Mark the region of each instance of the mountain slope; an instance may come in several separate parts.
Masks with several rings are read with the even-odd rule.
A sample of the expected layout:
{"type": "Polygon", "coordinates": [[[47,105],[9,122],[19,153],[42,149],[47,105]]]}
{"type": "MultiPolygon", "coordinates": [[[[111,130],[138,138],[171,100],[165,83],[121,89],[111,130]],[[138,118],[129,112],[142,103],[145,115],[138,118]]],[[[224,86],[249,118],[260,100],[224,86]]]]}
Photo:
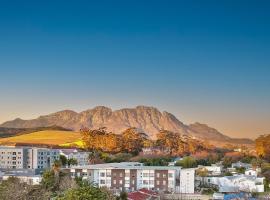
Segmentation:
{"type": "MultiPolygon", "coordinates": [[[[112,111],[112,109],[103,106],[99,106],[79,113],[69,110],[60,111],[49,115],[41,116],[36,119],[28,120],[17,119],[3,123],[0,127],[25,128],[45,127],[52,126],[58,126],[77,131],[84,126],[93,129],[103,127],[107,127],[108,130],[116,133],[120,133],[130,127],[135,127],[147,133],[151,138],[155,138],[155,136],[159,130],[163,129],[188,135],[193,136],[197,138],[218,141],[229,141],[233,143],[233,139],[220,133],[215,129],[199,123],[192,124],[188,126],[183,123],[170,113],[166,112],[161,112],[157,109],[153,107],[142,106],[138,106],[135,108],[128,108],[112,111]]],[[[244,142],[252,142],[251,140],[247,140],[244,142]]]]}

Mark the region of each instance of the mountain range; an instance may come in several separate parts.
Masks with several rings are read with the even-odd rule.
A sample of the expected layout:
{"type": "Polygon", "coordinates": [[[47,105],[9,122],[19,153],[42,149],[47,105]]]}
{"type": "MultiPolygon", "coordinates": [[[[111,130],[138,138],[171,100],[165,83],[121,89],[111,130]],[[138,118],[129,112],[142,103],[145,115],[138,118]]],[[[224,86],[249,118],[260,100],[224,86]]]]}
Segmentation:
{"type": "Polygon", "coordinates": [[[108,131],[111,131],[115,133],[120,133],[130,127],[135,127],[144,132],[147,133],[150,138],[154,139],[159,130],[163,129],[188,135],[204,140],[216,142],[240,144],[251,144],[254,142],[249,139],[232,138],[221,133],[217,130],[206,125],[197,122],[193,124],[187,125],[180,121],[172,114],[165,111],[161,113],[157,108],[144,106],[138,106],[135,108],[126,108],[114,111],[107,107],[99,106],[92,109],[89,109],[79,113],[71,110],[65,110],[47,115],[41,116],[35,119],[25,120],[18,118],[14,120],[6,122],[0,125],[0,127],[11,128],[29,128],[46,127],[57,126],[77,131],[84,127],[94,129],[102,127],[106,127],[108,131]]]}

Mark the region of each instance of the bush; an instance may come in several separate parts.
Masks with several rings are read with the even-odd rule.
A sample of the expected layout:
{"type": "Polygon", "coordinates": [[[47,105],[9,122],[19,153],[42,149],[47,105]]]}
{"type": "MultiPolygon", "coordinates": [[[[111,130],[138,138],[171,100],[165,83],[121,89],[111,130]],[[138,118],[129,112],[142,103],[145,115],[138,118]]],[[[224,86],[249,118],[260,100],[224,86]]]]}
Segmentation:
{"type": "Polygon", "coordinates": [[[180,166],[184,168],[191,168],[199,166],[197,165],[197,161],[192,157],[188,156],[189,157],[185,157],[181,160],[177,161],[175,165],[178,166],[180,166]]]}

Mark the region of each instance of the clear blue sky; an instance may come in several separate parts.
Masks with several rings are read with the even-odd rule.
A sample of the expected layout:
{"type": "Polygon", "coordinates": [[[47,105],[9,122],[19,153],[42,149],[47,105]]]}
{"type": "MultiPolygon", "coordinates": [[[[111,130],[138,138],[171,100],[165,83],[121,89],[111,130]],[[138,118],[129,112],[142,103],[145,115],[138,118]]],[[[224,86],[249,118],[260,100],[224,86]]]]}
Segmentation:
{"type": "Polygon", "coordinates": [[[229,135],[237,137],[255,137],[260,134],[270,133],[270,1],[237,1],[233,0],[213,1],[101,1],[97,4],[90,1],[12,1],[5,0],[0,2],[0,122],[18,117],[27,119],[63,109],[72,109],[79,111],[99,105],[104,105],[117,109],[123,107],[133,107],[141,104],[154,106],[173,113],[185,123],[199,122],[206,123],[229,135]]]}

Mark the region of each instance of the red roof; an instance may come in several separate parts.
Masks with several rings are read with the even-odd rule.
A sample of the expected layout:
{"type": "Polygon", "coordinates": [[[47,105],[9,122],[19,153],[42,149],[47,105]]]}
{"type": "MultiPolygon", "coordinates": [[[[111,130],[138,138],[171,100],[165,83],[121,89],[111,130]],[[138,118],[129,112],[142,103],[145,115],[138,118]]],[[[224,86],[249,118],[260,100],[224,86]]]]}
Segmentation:
{"type": "Polygon", "coordinates": [[[135,191],[135,192],[128,193],[128,199],[131,200],[147,200],[151,198],[151,197],[156,199],[157,196],[158,198],[158,193],[155,192],[147,189],[140,189],[139,191],[135,191]]]}
{"type": "Polygon", "coordinates": [[[143,188],[139,190],[139,192],[144,193],[149,195],[156,196],[159,194],[155,192],[144,188],[143,188]]]}
{"type": "Polygon", "coordinates": [[[131,200],[147,200],[150,196],[146,194],[140,193],[142,192],[136,191],[138,192],[133,192],[128,194],[128,199],[131,200]]]}

